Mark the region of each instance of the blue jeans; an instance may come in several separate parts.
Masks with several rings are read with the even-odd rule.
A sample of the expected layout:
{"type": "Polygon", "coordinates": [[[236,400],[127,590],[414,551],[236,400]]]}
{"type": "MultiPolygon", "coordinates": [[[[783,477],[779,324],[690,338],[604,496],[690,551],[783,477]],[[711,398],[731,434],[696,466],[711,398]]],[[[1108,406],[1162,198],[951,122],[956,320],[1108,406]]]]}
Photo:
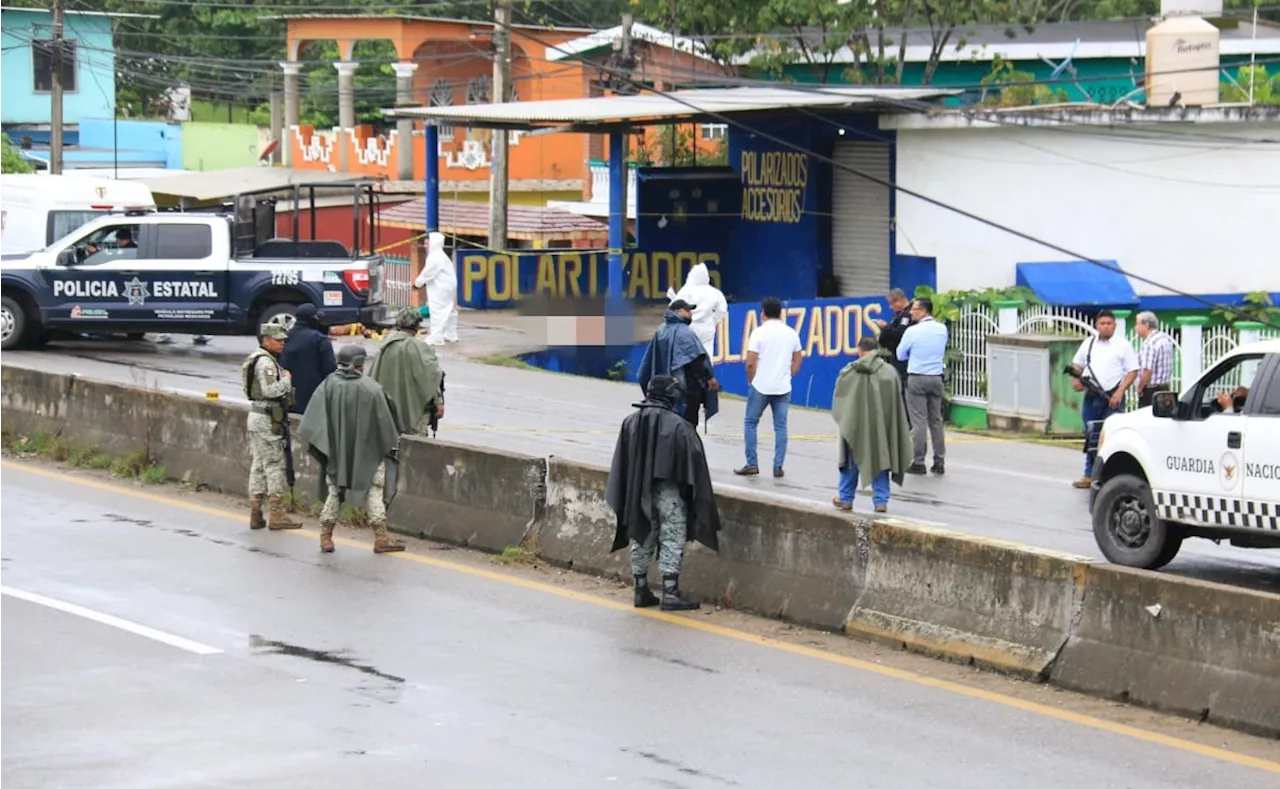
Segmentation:
{"type": "MultiPolygon", "coordinates": [[[[1109,401],[1085,393],[1082,404],[1082,418],[1084,422],[1087,436],[1089,422],[1104,420],[1111,415],[1122,412],[1120,408],[1111,408],[1109,401]]],[[[1094,455],[1088,451],[1088,441],[1086,440],[1084,468],[1084,477],[1092,477],[1094,455]]]]}
{"type": "MultiPolygon", "coordinates": [[[[859,474],[858,466],[850,459],[845,467],[840,469],[838,489],[838,497],[840,501],[850,503],[854,500],[859,474]]],[[[872,480],[872,498],[874,506],[886,506],[890,498],[890,479],[889,470],[885,469],[872,480]]]]}
{"type": "Polygon", "coordinates": [[[758,467],[757,445],[757,427],[766,407],[771,408],[775,437],[773,468],[783,468],[787,445],[787,422],[790,393],[779,395],[763,395],[752,386],[749,390],[744,423],[744,435],[746,459],[746,465],[750,467],[758,467]]]}

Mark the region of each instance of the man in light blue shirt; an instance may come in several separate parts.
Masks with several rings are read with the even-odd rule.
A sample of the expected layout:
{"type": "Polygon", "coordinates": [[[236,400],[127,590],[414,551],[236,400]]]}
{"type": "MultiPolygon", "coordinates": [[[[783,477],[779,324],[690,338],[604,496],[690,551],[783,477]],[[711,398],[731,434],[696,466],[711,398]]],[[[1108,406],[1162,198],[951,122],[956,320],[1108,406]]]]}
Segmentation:
{"type": "Polygon", "coordinates": [[[929,298],[917,298],[911,306],[912,319],[917,322],[905,331],[897,351],[898,360],[907,361],[907,402],[913,438],[914,458],[906,473],[921,475],[926,473],[925,461],[928,435],[932,438],[934,462],[931,471],[938,476],[944,474],[945,450],[945,431],[942,414],[944,360],[949,337],[946,326],[932,318],[933,304],[929,298]]]}

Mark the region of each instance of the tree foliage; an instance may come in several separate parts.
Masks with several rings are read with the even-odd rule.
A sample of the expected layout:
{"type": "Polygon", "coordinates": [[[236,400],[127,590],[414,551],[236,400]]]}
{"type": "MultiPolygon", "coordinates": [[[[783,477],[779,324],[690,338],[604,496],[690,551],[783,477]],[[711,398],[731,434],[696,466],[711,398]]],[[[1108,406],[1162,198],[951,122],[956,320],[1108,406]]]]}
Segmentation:
{"type": "MultiPolygon", "coordinates": [[[[924,63],[923,84],[929,84],[944,53],[966,47],[967,29],[979,25],[1004,25],[1011,40],[1040,22],[1151,18],[1159,14],[1159,0],[853,0],[842,5],[835,0],[737,0],[729,4],[720,0],[638,0],[642,17],[653,24],[700,39],[720,63],[732,63],[745,58],[750,66],[773,78],[781,78],[789,67],[804,66],[810,79],[822,83],[843,80],[879,85],[903,83],[907,43],[929,45],[930,52],[924,63]],[[852,56],[852,66],[846,66],[841,55],[847,50],[852,56]],[[908,43],[907,30],[915,33],[908,43]]],[[[1225,7],[1237,14],[1256,5],[1270,9],[1261,18],[1280,16],[1280,7],[1257,0],[1226,0],[1225,7]]]]}
{"type": "Polygon", "coordinates": [[[0,173],[32,173],[36,171],[36,167],[21,156],[17,148],[13,146],[7,134],[1,134],[0,139],[0,173]]]}

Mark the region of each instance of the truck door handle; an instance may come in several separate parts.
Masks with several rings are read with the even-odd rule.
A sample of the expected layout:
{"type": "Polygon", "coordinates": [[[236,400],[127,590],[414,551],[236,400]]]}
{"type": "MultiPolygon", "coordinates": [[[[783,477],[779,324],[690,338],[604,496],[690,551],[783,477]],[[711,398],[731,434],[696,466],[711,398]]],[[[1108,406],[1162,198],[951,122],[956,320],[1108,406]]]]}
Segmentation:
{"type": "Polygon", "coordinates": [[[1238,431],[1230,431],[1227,436],[1227,442],[1228,448],[1235,449],[1239,449],[1241,446],[1241,433],[1238,431]]]}
{"type": "Polygon", "coordinates": [[[125,275],[138,275],[141,273],[140,270],[120,270],[118,273],[125,275]]]}

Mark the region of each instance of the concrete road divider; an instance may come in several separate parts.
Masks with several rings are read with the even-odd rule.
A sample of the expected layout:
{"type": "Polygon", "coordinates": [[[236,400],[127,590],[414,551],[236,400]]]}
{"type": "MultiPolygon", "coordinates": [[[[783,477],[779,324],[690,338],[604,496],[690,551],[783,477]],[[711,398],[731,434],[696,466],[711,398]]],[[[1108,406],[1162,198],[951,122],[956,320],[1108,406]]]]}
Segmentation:
{"type": "MultiPolygon", "coordinates": [[[[869,524],[861,519],[803,509],[736,493],[717,495],[723,530],[719,536],[719,554],[696,543],[688,545],[681,583],[691,593],[703,599],[838,631],[860,591],[863,560],[858,536],[869,524]]],[[[538,547],[544,558],[587,572],[630,577],[629,550],[610,553],[617,521],[605,500],[607,471],[552,457],[548,465],[546,518],[538,534],[538,547]]]]}
{"type": "Polygon", "coordinates": [[[864,587],[844,626],[848,632],[1031,679],[1042,679],[1067,640],[1084,565],[1080,557],[923,527],[875,522],[869,531],[864,587]]]}
{"type": "MultiPolygon", "coordinates": [[[[717,495],[723,526],[718,554],[694,543],[689,547],[681,585],[704,600],[878,640],[1111,698],[1117,698],[1271,736],[1280,735],[1280,596],[1089,562],[1083,558],[888,520],[871,521],[820,507],[784,503],[735,491],[717,495]]],[[[581,571],[630,579],[628,550],[610,553],[616,522],[605,501],[607,470],[552,457],[545,459],[433,440],[407,438],[401,445],[402,481],[390,514],[392,530],[496,552],[518,544],[537,551],[546,561],[581,571]]],[[[0,368],[4,428],[27,436],[39,430],[122,454],[143,448],[174,479],[189,475],[216,490],[245,495],[249,462],[243,405],[8,366],[0,368]]],[[[314,497],[316,470],[302,446],[296,448],[299,493],[314,497]]]]}
{"type": "Polygon", "coordinates": [[[1051,673],[1051,680],[1064,687],[1155,708],[1268,736],[1280,735],[1280,596],[1117,566],[1097,564],[1085,568],[1084,592],[1070,637],[1051,673]]]}

